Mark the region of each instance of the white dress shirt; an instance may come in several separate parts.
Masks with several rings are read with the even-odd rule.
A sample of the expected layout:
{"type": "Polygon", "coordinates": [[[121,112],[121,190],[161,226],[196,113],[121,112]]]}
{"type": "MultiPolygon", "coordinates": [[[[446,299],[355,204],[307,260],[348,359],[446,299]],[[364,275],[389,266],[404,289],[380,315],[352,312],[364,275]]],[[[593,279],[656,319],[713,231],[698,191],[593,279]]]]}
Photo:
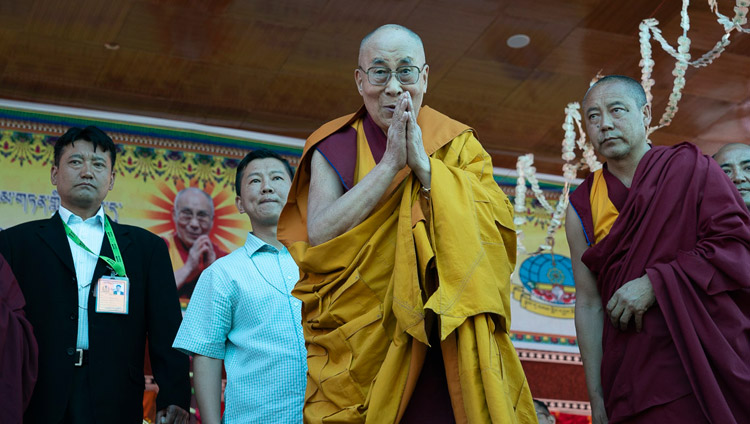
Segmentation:
{"type": "Polygon", "coordinates": [[[101,207],[94,216],[84,221],[61,205],[58,211],[62,219],[78,237],[94,254],[87,251],[75,243],[71,238],[67,236],[72,255],[78,287],[78,302],[79,306],[77,339],[76,347],[80,349],[88,349],[88,308],[89,290],[98,260],[104,238],[104,213],[101,207]]]}

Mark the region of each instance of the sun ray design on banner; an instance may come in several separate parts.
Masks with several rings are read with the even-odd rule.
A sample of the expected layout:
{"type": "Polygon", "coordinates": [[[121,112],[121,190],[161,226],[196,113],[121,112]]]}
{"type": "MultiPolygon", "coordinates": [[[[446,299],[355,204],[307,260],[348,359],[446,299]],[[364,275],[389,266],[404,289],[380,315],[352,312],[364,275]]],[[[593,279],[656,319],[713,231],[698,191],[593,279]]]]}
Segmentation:
{"type": "Polygon", "coordinates": [[[236,246],[242,245],[245,240],[236,233],[250,226],[247,222],[238,219],[237,210],[234,203],[234,199],[226,190],[218,189],[216,185],[208,182],[201,187],[197,180],[192,180],[186,185],[183,180],[177,180],[172,188],[164,181],[155,181],[155,186],[158,190],[159,194],[151,194],[146,198],[151,207],[144,212],[144,217],[157,222],[147,228],[157,234],[169,233],[175,230],[175,226],[173,218],[173,207],[175,198],[178,192],[185,188],[190,187],[198,188],[209,194],[213,201],[215,211],[214,216],[214,225],[210,235],[211,241],[226,251],[231,251],[236,246]]]}

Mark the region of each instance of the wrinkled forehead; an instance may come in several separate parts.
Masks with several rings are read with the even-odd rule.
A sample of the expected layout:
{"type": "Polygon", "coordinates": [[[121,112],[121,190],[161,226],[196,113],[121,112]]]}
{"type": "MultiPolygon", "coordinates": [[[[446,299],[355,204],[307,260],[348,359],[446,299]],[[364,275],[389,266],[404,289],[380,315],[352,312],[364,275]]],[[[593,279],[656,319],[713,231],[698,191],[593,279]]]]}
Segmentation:
{"type": "Polygon", "coordinates": [[[624,83],[614,81],[595,85],[588,90],[583,99],[582,104],[584,110],[590,107],[616,102],[635,105],[636,101],[627,87],[624,83]]]}
{"type": "Polygon", "coordinates": [[[183,193],[179,196],[175,205],[175,210],[189,209],[210,211],[211,207],[210,200],[204,195],[200,193],[191,190],[183,193]]]}
{"type": "Polygon", "coordinates": [[[750,146],[739,145],[726,148],[715,155],[715,160],[721,165],[737,165],[737,164],[750,162],[750,146]]]}
{"type": "Polygon", "coordinates": [[[373,34],[363,45],[360,51],[359,60],[360,66],[365,67],[383,65],[411,65],[422,66],[425,61],[425,55],[423,47],[415,38],[402,31],[391,30],[373,34]]]}

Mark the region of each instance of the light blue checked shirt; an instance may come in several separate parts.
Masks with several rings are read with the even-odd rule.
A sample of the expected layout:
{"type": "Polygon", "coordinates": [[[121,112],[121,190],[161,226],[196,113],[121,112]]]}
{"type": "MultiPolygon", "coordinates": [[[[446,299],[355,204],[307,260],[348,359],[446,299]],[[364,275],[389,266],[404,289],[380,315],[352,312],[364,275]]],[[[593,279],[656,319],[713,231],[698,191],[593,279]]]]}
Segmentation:
{"type": "Polygon", "coordinates": [[[299,277],[298,268],[287,249],[279,250],[249,233],[245,245],[226,256],[217,260],[201,274],[173,346],[181,351],[224,360],[227,376],[225,392],[225,410],[221,421],[226,424],[267,423],[301,423],[306,383],[307,361],[301,322],[301,301],[291,296],[291,291],[299,277]]]}

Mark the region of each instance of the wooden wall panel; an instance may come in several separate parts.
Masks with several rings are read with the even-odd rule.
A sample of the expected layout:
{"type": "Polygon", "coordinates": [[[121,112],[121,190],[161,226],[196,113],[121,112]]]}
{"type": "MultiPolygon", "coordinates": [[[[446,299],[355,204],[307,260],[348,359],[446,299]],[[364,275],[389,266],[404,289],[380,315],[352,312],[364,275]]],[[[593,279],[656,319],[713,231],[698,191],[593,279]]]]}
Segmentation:
{"type": "MultiPolygon", "coordinates": [[[[327,120],[352,111],[362,104],[352,81],[360,38],[382,23],[402,23],[417,31],[425,41],[430,77],[426,103],[478,129],[484,145],[500,163],[513,164],[518,153],[536,152],[540,171],[559,173],[559,152],[564,106],[581,99],[591,79],[599,70],[639,77],[638,23],[644,18],[655,17],[672,46],[679,34],[679,2],[581,0],[520,2],[507,0],[469,0],[458,3],[447,0],[381,0],[364,2],[345,0],[220,0],[208,2],[193,0],[126,0],[115,2],[96,0],[5,0],[0,3],[0,97],[164,117],[304,137],[327,120]],[[508,47],[505,39],[518,32],[531,36],[531,45],[518,51],[508,47]],[[119,50],[107,50],[104,43],[117,43],[119,50]]],[[[707,68],[688,70],[684,99],[672,128],[663,129],[665,141],[688,137],[713,148],[722,139],[750,142],[750,130],[745,122],[750,94],[750,34],[734,34],[726,54],[707,68]]],[[[723,31],[703,1],[690,6],[693,58],[712,47],[723,31]]],[[[654,112],[658,120],[672,88],[674,60],[653,43],[655,65],[654,112]]],[[[721,13],[732,14],[731,3],[721,2],[721,13]]]]}

